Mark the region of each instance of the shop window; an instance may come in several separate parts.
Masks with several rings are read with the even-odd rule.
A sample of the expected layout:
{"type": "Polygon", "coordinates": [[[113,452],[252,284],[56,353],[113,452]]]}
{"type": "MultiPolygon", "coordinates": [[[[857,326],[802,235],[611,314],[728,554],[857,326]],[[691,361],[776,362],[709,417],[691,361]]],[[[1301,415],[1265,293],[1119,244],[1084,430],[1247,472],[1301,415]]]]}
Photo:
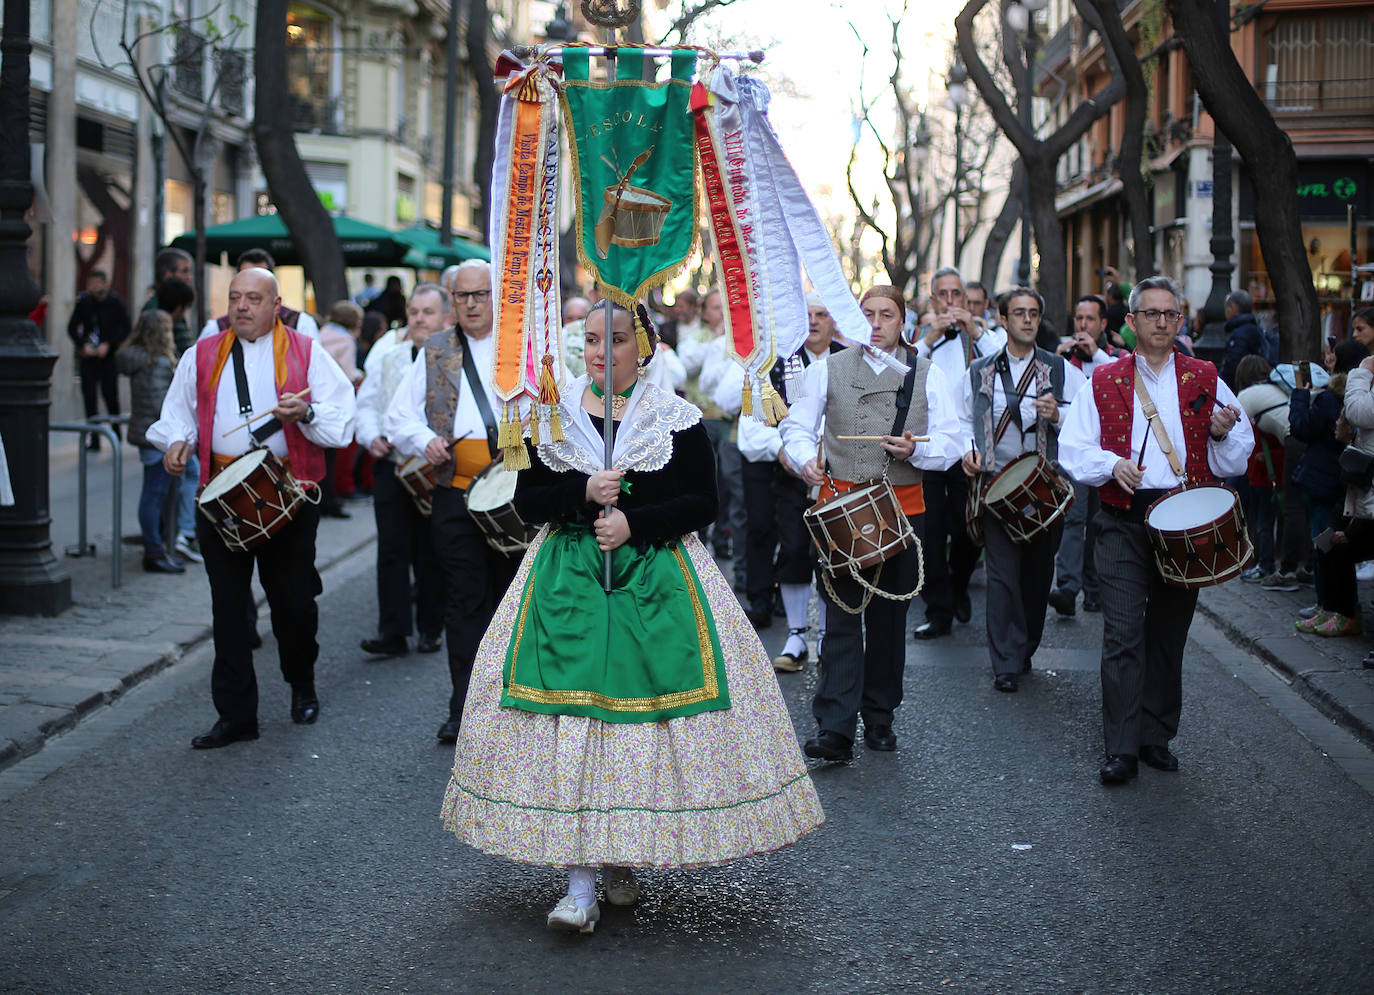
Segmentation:
{"type": "Polygon", "coordinates": [[[1309,113],[1313,112],[1369,114],[1374,108],[1374,19],[1364,12],[1359,14],[1286,17],[1275,22],[1268,35],[1267,48],[1268,57],[1261,84],[1265,101],[1277,113],[1309,113]]]}
{"type": "Polygon", "coordinates": [[[290,2],[287,13],[287,79],[295,130],[337,135],[341,130],[341,118],[336,67],[335,18],[331,13],[303,2],[290,2]]]}

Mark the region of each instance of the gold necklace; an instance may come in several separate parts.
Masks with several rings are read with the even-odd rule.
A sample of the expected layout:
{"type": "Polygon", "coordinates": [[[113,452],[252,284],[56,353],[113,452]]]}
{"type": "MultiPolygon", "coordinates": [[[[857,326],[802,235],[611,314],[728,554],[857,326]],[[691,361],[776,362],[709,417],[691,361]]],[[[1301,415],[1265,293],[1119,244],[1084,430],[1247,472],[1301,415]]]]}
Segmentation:
{"type": "MultiPolygon", "coordinates": [[[[613,418],[620,416],[623,412],[633,391],[633,386],[624,392],[613,396],[611,403],[613,418]]],[[[595,382],[591,382],[589,385],[595,397],[599,400],[604,398],[604,391],[595,382]]]]}

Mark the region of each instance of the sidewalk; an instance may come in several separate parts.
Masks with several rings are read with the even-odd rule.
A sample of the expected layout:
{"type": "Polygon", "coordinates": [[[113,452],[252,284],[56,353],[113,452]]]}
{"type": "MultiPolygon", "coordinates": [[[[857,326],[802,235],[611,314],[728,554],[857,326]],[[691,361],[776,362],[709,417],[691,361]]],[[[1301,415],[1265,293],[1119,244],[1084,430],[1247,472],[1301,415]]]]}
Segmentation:
{"type": "MultiPolygon", "coordinates": [[[[107,452],[90,466],[89,538],[97,545],[96,557],[64,557],[63,546],[74,538],[75,451],[63,439],[53,449],[51,469],[54,551],[72,578],[73,606],[55,618],[0,617],[0,770],[42,749],[48,739],[73,727],[81,719],[182,658],[191,649],[211,638],[210,591],[201,566],[190,562],[184,575],[147,574],[142,569],[142,546],[119,543],[124,580],[118,591],[111,588],[110,458],[107,452]]],[[[376,539],[370,500],[345,502],[350,520],[323,519],[318,533],[316,563],[321,571],[376,539]]],[[[140,476],[136,449],[124,447],[124,536],[138,536],[136,513],[140,476]]],[[[254,580],[260,606],[264,596],[254,580]]],[[[259,626],[267,627],[265,610],[259,626]]]]}
{"type": "Polygon", "coordinates": [[[1239,648],[1256,656],[1282,674],[1306,700],[1369,747],[1374,748],[1374,669],[1364,669],[1361,661],[1374,644],[1374,582],[1359,582],[1359,601],[1364,613],[1365,636],[1332,638],[1297,633],[1293,626],[1300,610],[1316,601],[1313,587],[1304,584],[1296,593],[1263,591],[1258,584],[1236,581],[1202,590],[1198,609],[1239,648]]]}

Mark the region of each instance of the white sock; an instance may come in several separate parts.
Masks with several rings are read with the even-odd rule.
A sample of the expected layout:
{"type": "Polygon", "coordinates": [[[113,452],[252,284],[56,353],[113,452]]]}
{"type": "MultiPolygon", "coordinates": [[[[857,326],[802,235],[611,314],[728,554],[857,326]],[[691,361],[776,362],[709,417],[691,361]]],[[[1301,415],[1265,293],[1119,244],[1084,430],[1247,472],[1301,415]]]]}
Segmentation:
{"type": "Polygon", "coordinates": [[[827,609],[827,605],[823,599],[818,599],[818,629],[817,652],[818,657],[822,656],[823,649],[822,649],[826,631],[827,609]]]}
{"type": "Polygon", "coordinates": [[[805,630],[790,633],[786,641],[782,650],[783,654],[798,658],[807,651],[807,644],[805,638],[805,630]]]}
{"type": "Polygon", "coordinates": [[[572,896],[579,908],[587,909],[595,904],[595,892],[596,868],[587,866],[576,866],[569,869],[568,895],[572,896]]]}
{"type": "Polygon", "coordinates": [[[810,584],[782,584],[779,586],[789,629],[803,629],[807,627],[807,608],[810,596],[810,584]]]}

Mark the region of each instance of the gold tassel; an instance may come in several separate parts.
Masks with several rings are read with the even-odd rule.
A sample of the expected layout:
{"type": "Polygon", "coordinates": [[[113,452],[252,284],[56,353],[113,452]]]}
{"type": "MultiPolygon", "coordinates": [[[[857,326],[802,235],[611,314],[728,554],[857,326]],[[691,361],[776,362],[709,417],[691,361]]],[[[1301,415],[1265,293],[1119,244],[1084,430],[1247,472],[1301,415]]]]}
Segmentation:
{"type": "Polygon", "coordinates": [[[504,450],[510,448],[510,418],[509,403],[503,409],[502,413],[498,426],[498,439],[497,444],[499,449],[504,450]]]}
{"type": "Polygon", "coordinates": [[[518,445],[503,450],[505,469],[513,471],[529,469],[531,465],[527,449],[521,440],[518,445]]]}
{"type": "Polygon", "coordinates": [[[531,418],[530,429],[531,444],[537,447],[540,445],[539,420],[537,416],[531,418]]]}
{"type": "Polygon", "coordinates": [[[741,417],[749,417],[753,415],[753,399],[752,390],[747,375],[742,389],[741,406],[741,417]]]}
{"type": "Polygon", "coordinates": [[[645,329],[636,318],[636,336],[639,355],[642,359],[647,359],[652,355],[653,349],[645,329]]]}
{"type": "Polygon", "coordinates": [[[770,382],[763,386],[763,403],[766,423],[770,426],[774,426],[789,415],[789,408],[770,382]]]}
{"type": "Polygon", "coordinates": [[[545,352],[542,361],[542,368],[539,378],[539,388],[538,403],[555,407],[561,399],[554,373],[554,359],[549,352],[545,352]]]}
{"type": "Polygon", "coordinates": [[[560,409],[556,405],[552,407],[550,417],[550,441],[555,442],[559,442],[564,441],[563,426],[562,428],[560,409]]]}

